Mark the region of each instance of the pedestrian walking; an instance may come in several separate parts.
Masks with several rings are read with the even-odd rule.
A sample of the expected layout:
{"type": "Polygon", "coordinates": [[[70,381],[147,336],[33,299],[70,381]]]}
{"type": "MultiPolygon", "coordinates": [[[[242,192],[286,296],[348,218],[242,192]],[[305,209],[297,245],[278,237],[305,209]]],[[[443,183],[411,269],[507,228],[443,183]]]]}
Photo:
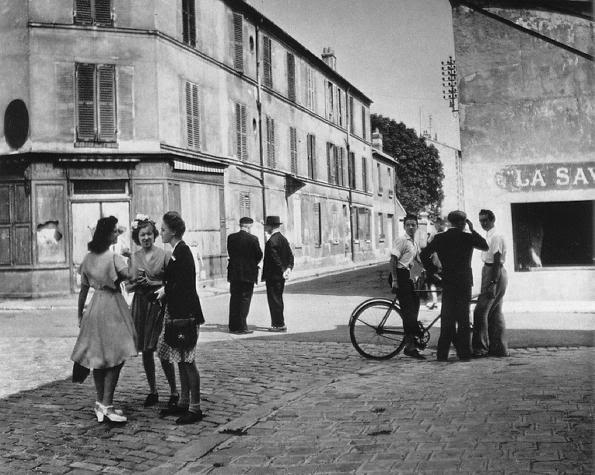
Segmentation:
{"type": "MultiPolygon", "coordinates": [[[[127,292],[134,293],[131,305],[131,311],[137,335],[137,351],[142,352],[143,364],[150,391],[144,402],[144,408],[156,405],[159,400],[156,384],[154,354],[163,324],[163,314],[155,293],[163,284],[163,277],[170,253],[155,245],[155,240],[159,235],[155,222],[147,216],[139,214],[132,223],[132,240],[141,248],[129,257],[129,271],[130,279],[126,285],[127,292]]],[[[173,392],[176,393],[175,378],[173,392]]],[[[172,364],[167,361],[163,364],[172,364]]]]}
{"type": "Polygon", "coordinates": [[[469,361],[471,356],[469,313],[470,309],[471,291],[473,283],[471,264],[473,249],[488,250],[488,245],[484,238],[478,234],[464,212],[459,210],[450,212],[447,218],[452,227],[443,233],[437,234],[434,238],[421,252],[421,260],[427,268],[431,265],[431,254],[436,252],[442,265],[442,280],[443,286],[440,335],[437,348],[437,361],[447,361],[450,345],[454,343],[459,361],[469,361]],[[467,224],[470,232],[464,232],[467,224]]]}
{"type": "Polygon", "coordinates": [[[508,281],[507,274],[504,264],[506,260],[507,248],[505,239],[495,226],[496,217],[491,210],[482,209],[479,214],[480,226],[487,232],[486,237],[489,247],[487,251],[482,252],[481,257],[483,262],[481,286],[481,292],[474,313],[472,343],[473,357],[495,356],[502,357],[509,355],[507,342],[505,338],[505,322],[502,310],[503,298],[506,291],[508,281]]]}
{"type": "MultiPolygon", "coordinates": [[[[185,223],[179,213],[170,210],[163,216],[161,230],[162,242],[170,244],[173,248],[172,254],[164,273],[164,286],[156,292],[164,307],[164,328],[159,338],[157,353],[161,360],[178,364],[180,383],[180,398],[178,404],[170,404],[159,413],[163,416],[178,415],[177,424],[188,424],[200,421],[203,417],[200,405],[200,377],[195,361],[199,326],[205,322],[199,298],[196,289],[196,271],[193,257],[190,248],[182,239],[186,229],[185,223]]],[[[165,373],[168,381],[175,380],[174,375],[165,373]]],[[[163,367],[165,371],[173,371],[173,365],[163,367]]]]}
{"type": "Polygon", "coordinates": [[[415,240],[415,235],[418,228],[418,217],[413,214],[407,214],[403,221],[405,235],[396,238],[391,251],[391,267],[392,285],[395,290],[399,300],[405,335],[405,347],[403,352],[407,356],[418,359],[427,359],[420,352],[421,347],[419,346],[416,338],[422,335],[418,320],[420,301],[418,293],[415,291],[412,270],[416,264],[420,267],[419,254],[419,248],[415,240]]]}
{"type": "Polygon", "coordinates": [[[271,326],[268,331],[277,332],[283,332],[287,331],[284,318],[284,309],[283,294],[285,283],[289,276],[294,266],[294,257],[287,239],[280,233],[279,229],[281,224],[279,216],[267,216],[265,222],[265,230],[270,236],[265,245],[262,280],[266,282],[267,299],[271,316],[271,326]]]}
{"type": "Polygon", "coordinates": [[[85,256],[80,266],[81,286],[78,302],[78,315],[80,331],[72,353],[71,359],[80,366],[92,370],[96,391],[96,399],[94,410],[98,421],[102,422],[106,418],[113,422],[126,422],[127,418],[120,410],[113,408],[113,398],[121,370],[126,359],[137,354],[136,349],[134,324],[127,304],[120,291],[120,283],[129,277],[127,264],[123,258],[109,250],[110,246],[116,242],[119,234],[116,217],[110,216],[98,220],[92,239],[88,244],[89,253],[85,256]],[[86,311],[84,307],[90,286],[95,290],[86,311]]]}
{"type": "Polygon", "coordinates": [[[258,238],[250,233],[253,219],[249,217],[242,217],[239,222],[240,230],[229,235],[227,241],[227,250],[229,258],[227,279],[230,285],[229,320],[228,326],[230,333],[245,334],[252,333],[247,326],[247,320],[254,288],[254,284],[258,281],[258,265],[263,255],[258,238]]]}

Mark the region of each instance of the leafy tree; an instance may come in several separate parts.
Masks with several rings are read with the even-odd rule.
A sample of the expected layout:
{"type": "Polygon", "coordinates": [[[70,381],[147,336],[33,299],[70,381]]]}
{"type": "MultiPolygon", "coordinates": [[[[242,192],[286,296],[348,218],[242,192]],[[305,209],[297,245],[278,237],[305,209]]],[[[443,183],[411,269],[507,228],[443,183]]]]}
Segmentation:
{"type": "Polygon", "coordinates": [[[400,202],[408,212],[417,213],[421,211],[427,211],[432,216],[438,215],[443,197],[442,181],[444,177],[443,168],[438,151],[433,145],[426,144],[425,139],[417,136],[414,130],[406,127],[404,123],[372,113],[371,118],[372,130],[378,129],[383,136],[383,151],[397,159],[396,171],[397,175],[396,188],[396,194],[400,202]]]}

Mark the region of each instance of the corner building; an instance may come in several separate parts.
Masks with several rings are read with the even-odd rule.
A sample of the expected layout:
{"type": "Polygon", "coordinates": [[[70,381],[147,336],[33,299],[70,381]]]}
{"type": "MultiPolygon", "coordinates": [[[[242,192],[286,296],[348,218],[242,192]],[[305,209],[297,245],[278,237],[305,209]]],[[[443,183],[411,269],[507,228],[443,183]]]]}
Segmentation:
{"type": "MultiPolygon", "coordinates": [[[[592,301],[595,297],[595,101],[593,58],[594,31],[591,1],[568,1],[546,2],[527,0],[518,1],[452,0],[455,47],[458,74],[463,179],[466,212],[476,221],[479,209],[488,208],[496,213],[496,225],[505,236],[508,244],[507,270],[510,274],[506,300],[545,301],[592,301]]],[[[479,262],[475,262],[475,276],[479,276],[479,262]]]]}
{"type": "MultiPolygon", "coordinates": [[[[245,2],[226,0],[49,0],[45,2],[0,0],[1,78],[0,113],[0,296],[31,297],[65,293],[77,289],[77,270],[98,217],[113,214],[127,227],[138,212],[159,219],[166,210],[179,210],[188,224],[185,239],[195,254],[203,283],[226,277],[226,234],[236,231],[240,216],[251,216],[259,223],[267,213],[280,215],[300,268],[376,259],[379,253],[372,240],[352,239],[352,215],[367,216],[358,232],[370,236],[373,197],[370,177],[372,162],[369,123],[370,99],[336,72],[333,52],[326,49],[323,61],[245,2]]],[[[128,232],[121,237],[122,245],[133,246],[128,232]]],[[[255,226],[255,232],[262,238],[262,226],[255,226]]]]}

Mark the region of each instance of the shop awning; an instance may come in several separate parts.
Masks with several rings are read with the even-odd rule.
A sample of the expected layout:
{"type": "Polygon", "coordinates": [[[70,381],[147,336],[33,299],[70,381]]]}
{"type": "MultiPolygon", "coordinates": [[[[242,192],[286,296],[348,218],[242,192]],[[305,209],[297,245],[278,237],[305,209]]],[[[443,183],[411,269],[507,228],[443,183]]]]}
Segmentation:
{"type": "Polygon", "coordinates": [[[174,170],[183,171],[197,172],[208,173],[214,173],[223,174],[225,168],[224,164],[220,166],[210,163],[195,161],[193,163],[177,160],[173,160],[173,166],[174,170]]]}

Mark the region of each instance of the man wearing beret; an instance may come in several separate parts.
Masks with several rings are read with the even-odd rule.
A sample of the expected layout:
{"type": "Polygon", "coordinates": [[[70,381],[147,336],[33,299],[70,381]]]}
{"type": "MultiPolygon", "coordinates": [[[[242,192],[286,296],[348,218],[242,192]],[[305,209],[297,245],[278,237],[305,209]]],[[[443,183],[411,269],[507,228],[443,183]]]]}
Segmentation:
{"type": "Polygon", "coordinates": [[[294,257],[288,241],[279,231],[281,223],[279,216],[267,216],[264,224],[265,230],[270,236],[265,245],[264,259],[262,276],[262,280],[266,282],[267,298],[271,316],[271,326],[268,331],[279,332],[284,332],[287,330],[284,319],[284,309],[283,294],[285,282],[294,267],[294,257]]]}
{"type": "Polygon", "coordinates": [[[230,284],[229,327],[230,333],[239,334],[253,333],[247,328],[247,316],[249,312],[254,286],[258,279],[258,265],[263,256],[257,237],[251,234],[250,230],[254,220],[243,216],[240,220],[240,231],[229,235],[227,241],[227,249],[229,260],[227,277],[230,284]]]}
{"type": "Polygon", "coordinates": [[[442,279],[443,287],[440,335],[437,347],[437,361],[447,361],[450,345],[453,342],[460,360],[469,361],[471,357],[470,326],[469,317],[471,293],[473,282],[471,264],[473,248],[486,251],[490,248],[485,239],[477,233],[463,211],[452,211],[447,218],[451,225],[450,229],[445,232],[437,234],[434,238],[421,252],[421,259],[426,267],[430,266],[432,253],[436,252],[442,265],[442,279]],[[470,232],[464,232],[467,225],[470,232]]]}

